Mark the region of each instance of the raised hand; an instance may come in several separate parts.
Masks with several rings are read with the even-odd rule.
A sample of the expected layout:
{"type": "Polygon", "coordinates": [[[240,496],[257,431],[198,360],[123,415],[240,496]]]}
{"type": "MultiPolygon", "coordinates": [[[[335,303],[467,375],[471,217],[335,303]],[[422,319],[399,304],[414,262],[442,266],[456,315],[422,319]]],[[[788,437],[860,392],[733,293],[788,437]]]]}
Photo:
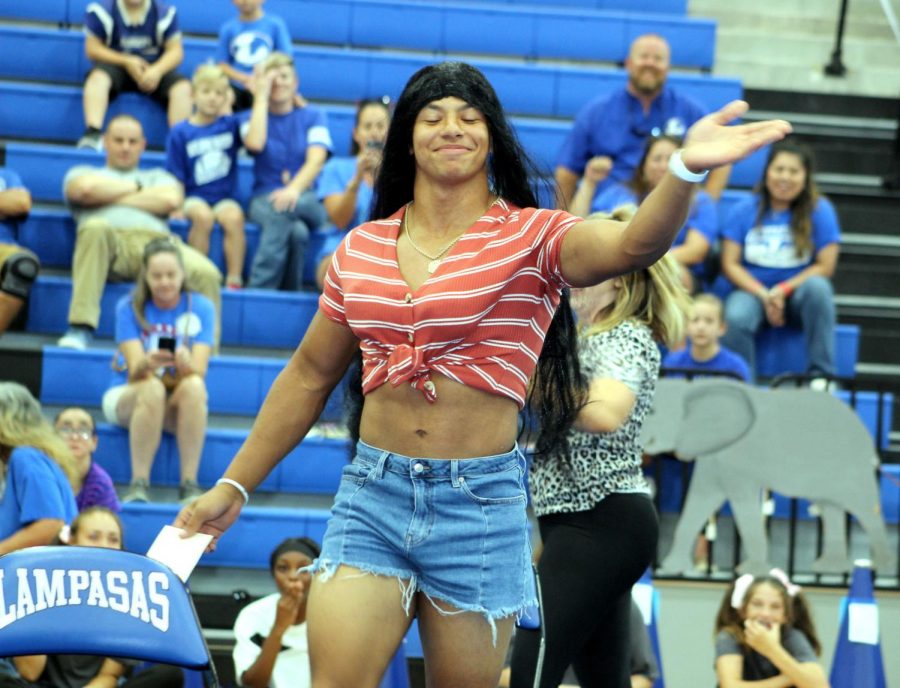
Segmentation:
{"type": "Polygon", "coordinates": [[[729,126],[729,123],[745,114],[750,107],[745,101],[737,100],[731,102],[721,109],[699,120],[689,129],[685,139],[682,155],[682,160],[688,169],[696,172],[736,162],[746,157],[760,148],[783,138],[792,131],[791,124],[784,120],[774,120],[729,126]]]}

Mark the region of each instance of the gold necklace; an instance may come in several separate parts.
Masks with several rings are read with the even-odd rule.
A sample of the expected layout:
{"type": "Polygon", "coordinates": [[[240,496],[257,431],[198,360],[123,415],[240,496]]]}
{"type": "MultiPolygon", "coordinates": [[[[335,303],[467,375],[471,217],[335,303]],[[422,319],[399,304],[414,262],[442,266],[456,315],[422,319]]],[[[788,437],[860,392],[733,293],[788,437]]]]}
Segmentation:
{"type": "MultiPolygon", "coordinates": [[[[421,255],[429,260],[426,270],[429,274],[433,274],[437,269],[446,253],[450,251],[465,233],[465,231],[459,235],[446,246],[433,256],[422,249],[416,244],[412,237],[410,229],[411,224],[410,217],[412,213],[413,201],[410,201],[407,205],[403,220],[404,227],[406,236],[411,246],[421,255]]],[[[496,201],[499,196],[494,196],[491,200],[487,208],[488,210],[496,201]]]]}

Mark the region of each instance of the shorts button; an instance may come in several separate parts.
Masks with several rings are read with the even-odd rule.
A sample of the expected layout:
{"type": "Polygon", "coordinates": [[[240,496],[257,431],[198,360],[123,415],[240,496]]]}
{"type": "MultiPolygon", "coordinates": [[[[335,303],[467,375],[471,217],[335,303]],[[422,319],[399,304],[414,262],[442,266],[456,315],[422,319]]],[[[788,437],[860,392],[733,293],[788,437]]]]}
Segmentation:
{"type": "Polygon", "coordinates": [[[406,303],[411,303],[412,301],[412,295],[409,293],[407,293],[404,298],[406,303]]]}
{"type": "Polygon", "coordinates": [[[430,392],[434,392],[435,390],[435,384],[431,381],[430,380],[425,382],[423,386],[426,391],[430,392]]]}
{"type": "Polygon", "coordinates": [[[422,473],[424,469],[424,467],[421,463],[417,463],[413,465],[413,469],[415,473],[422,473]]]}
{"type": "Polygon", "coordinates": [[[408,340],[411,344],[414,340],[414,336],[412,332],[411,331],[408,335],[408,340]]]}

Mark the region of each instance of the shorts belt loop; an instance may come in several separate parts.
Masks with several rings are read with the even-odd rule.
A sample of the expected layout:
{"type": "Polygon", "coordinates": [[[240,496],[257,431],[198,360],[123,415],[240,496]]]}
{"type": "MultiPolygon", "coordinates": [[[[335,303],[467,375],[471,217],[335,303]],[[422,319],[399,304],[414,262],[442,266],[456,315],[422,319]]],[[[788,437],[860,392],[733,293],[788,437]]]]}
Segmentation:
{"type": "Polygon", "coordinates": [[[378,461],[375,468],[374,479],[379,480],[383,478],[385,467],[387,461],[390,456],[390,452],[383,451],[379,457],[378,461]]]}
{"type": "Polygon", "coordinates": [[[453,488],[459,488],[460,484],[459,467],[459,460],[450,460],[450,467],[451,483],[453,488]]]}

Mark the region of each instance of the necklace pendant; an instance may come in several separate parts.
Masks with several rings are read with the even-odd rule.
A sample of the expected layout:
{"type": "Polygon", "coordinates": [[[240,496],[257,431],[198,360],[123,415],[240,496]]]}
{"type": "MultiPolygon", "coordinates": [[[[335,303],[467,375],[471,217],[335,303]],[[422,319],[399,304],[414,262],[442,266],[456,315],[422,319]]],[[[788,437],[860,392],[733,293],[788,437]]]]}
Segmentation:
{"type": "Polygon", "coordinates": [[[441,262],[441,259],[434,259],[429,262],[427,266],[427,270],[429,274],[433,274],[437,269],[441,262]]]}

